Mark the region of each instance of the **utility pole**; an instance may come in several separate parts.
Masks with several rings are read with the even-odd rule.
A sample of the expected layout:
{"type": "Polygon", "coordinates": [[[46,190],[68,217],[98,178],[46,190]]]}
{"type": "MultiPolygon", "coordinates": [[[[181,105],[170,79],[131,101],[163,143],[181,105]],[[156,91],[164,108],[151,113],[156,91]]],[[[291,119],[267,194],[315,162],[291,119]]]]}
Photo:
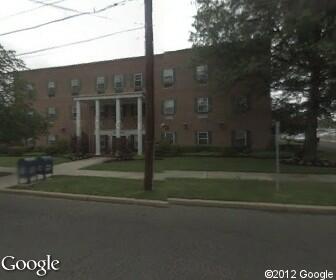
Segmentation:
{"type": "Polygon", "coordinates": [[[154,153],[154,139],[155,135],[154,126],[155,121],[154,118],[155,117],[154,112],[154,59],[153,36],[152,1],[153,0],[144,0],[145,12],[145,46],[146,68],[146,89],[145,93],[146,109],[146,125],[145,148],[145,165],[144,188],[147,191],[152,191],[153,183],[153,175],[154,153]]]}

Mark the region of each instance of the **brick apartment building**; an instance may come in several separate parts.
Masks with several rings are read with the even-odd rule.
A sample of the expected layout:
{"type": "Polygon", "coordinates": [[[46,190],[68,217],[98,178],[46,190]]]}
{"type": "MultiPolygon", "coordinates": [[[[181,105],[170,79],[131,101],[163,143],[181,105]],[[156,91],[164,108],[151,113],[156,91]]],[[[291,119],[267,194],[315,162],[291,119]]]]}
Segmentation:
{"type": "MultiPolygon", "coordinates": [[[[24,78],[33,85],[37,93],[35,104],[36,109],[46,114],[52,124],[49,135],[41,137],[36,144],[41,145],[51,144],[60,139],[70,140],[73,136],[87,136],[91,152],[98,155],[111,152],[115,147],[116,137],[132,145],[141,155],[143,148],[145,101],[144,87],[145,57],[139,57],[129,58],[60,67],[31,70],[24,72],[24,78]]],[[[239,85],[228,92],[214,94],[208,89],[208,65],[193,66],[191,62],[192,55],[191,49],[169,52],[155,56],[155,117],[156,141],[164,138],[172,143],[183,145],[210,145],[226,147],[237,146],[249,146],[253,149],[264,149],[268,147],[272,138],[271,127],[271,101],[269,96],[253,94],[248,95],[240,93],[239,85]]]]}

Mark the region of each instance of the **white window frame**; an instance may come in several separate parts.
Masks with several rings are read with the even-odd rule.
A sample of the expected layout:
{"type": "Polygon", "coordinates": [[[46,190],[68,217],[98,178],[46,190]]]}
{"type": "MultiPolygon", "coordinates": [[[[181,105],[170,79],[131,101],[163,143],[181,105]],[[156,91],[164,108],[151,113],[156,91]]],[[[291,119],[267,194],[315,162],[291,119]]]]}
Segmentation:
{"type": "Polygon", "coordinates": [[[57,139],[56,135],[50,134],[47,136],[47,141],[48,145],[51,145],[56,143],[57,139]]]}
{"type": "Polygon", "coordinates": [[[114,85],[114,89],[119,90],[123,90],[124,86],[124,75],[122,74],[116,74],[115,76],[114,74],[113,81],[114,85]],[[120,86],[117,86],[117,84],[119,84],[120,82],[120,86]],[[119,78],[119,80],[116,79],[119,78]]]}
{"type": "Polygon", "coordinates": [[[245,147],[247,147],[248,143],[247,134],[248,134],[247,130],[241,129],[237,129],[235,132],[235,142],[241,141],[243,138],[244,146],[245,147]]]}
{"type": "Polygon", "coordinates": [[[197,112],[200,113],[208,113],[209,111],[209,97],[198,97],[197,100],[197,112]],[[202,109],[203,106],[206,109],[202,109]]]}
{"type": "Polygon", "coordinates": [[[196,66],[196,80],[201,83],[207,83],[208,79],[208,65],[204,64],[205,65],[200,65],[196,66]]]}
{"type": "Polygon", "coordinates": [[[173,86],[175,82],[175,73],[174,68],[164,68],[162,74],[162,78],[163,86],[167,88],[173,86]]]}
{"type": "Polygon", "coordinates": [[[74,87],[79,87],[80,83],[79,79],[72,79],[71,81],[71,85],[72,89],[74,87]]]}
{"type": "Polygon", "coordinates": [[[56,82],[54,81],[48,81],[48,94],[49,98],[51,96],[55,96],[56,92],[56,82]]]}
{"type": "Polygon", "coordinates": [[[71,88],[72,94],[75,94],[79,93],[80,89],[80,80],[78,79],[72,79],[70,83],[71,83],[71,88]]]}
{"type": "Polygon", "coordinates": [[[137,90],[141,90],[143,87],[143,74],[141,73],[135,73],[133,79],[134,77],[134,89],[137,90]],[[137,85],[137,83],[140,83],[140,85],[137,85]]]}
{"type": "Polygon", "coordinates": [[[55,81],[48,81],[48,89],[55,89],[56,86],[55,81]]]}
{"type": "Polygon", "coordinates": [[[174,99],[167,99],[163,101],[163,115],[174,115],[176,111],[176,107],[175,109],[176,103],[174,99]],[[173,106],[166,106],[168,102],[168,105],[171,101],[173,106]],[[171,110],[173,111],[170,111],[171,110]]]}
{"type": "Polygon", "coordinates": [[[104,76],[97,76],[96,81],[96,90],[99,92],[105,92],[106,88],[106,77],[104,76]]]}
{"type": "Polygon", "coordinates": [[[47,112],[48,118],[50,118],[55,119],[57,114],[56,109],[55,107],[48,107],[47,112]]]}
{"type": "Polygon", "coordinates": [[[169,131],[165,131],[163,135],[164,136],[164,140],[167,140],[165,141],[169,140],[169,143],[172,144],[176,144],[176,132],[169,131]]]}
{"type": "Polygon", "coordinates": [[[35,139],[33,138],[28,138],[26,141],[26,146],[30,147],[34,147],[35,145],[35,139]]]}
{"type": "Polygon", "coordinates": [[[200,145],[209,145],[209,131],[198,131],[197,134],[197,144],[200,145]],[[203,140],[206,140],[206,143],[199,143],[203,140]],[[206,137],[202,137],[202,138],[200,137],[201,135],[202,134],[206,135],[206,137]]]}
{"type": "Polygon", "coordinates": [[[28,92],[32,92],[34,90],[34,86],[30,83],[28,83],[27,86],[27,90],[28,92]]]}

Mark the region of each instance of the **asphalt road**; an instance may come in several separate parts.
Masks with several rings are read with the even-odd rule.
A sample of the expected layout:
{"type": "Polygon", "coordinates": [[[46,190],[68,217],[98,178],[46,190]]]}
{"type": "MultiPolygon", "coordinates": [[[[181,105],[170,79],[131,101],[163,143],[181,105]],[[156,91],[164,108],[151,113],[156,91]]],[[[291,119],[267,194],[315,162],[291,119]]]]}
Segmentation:
{"type": "MultiPolygon", "coordinates": [[[[42,259],[48,254],[61,261],[61,270],[57,272],[50,272],[44,279],[108,280],[113,279],[152,280],[180,279],[187,280],[209,279],[246,280],[263,280],[265,269],[304,269],[312,271],[322,271],[327,269],[336,273],[336,216],[329,216],[294,214],[285,214],[255,211],[219,209],[212,208],[174,207],[164,209],[144,207],[40,198],[0,194],[0,258],[11,255],[19,259],[42,259]]],[[[33,272],[4,272],[0,267],[0,280],[21,280],[38,279],[33,272]]]]}

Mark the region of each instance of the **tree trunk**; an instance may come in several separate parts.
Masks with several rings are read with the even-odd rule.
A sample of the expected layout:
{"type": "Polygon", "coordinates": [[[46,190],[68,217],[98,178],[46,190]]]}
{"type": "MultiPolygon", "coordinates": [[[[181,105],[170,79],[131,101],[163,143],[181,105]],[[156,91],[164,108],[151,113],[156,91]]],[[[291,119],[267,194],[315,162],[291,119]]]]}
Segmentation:
{"type": "Polygon", "coordinates": [[[308,103],[308,108],[307,113],[305,134],[304,153],[304,160],[314,161],[317,159],[318,145],[317,130],[318,126],[319,104],[319,90],[321,82],[320,70],[316,68],[312,70],[311,82],[311,86],[308,103]]]}

